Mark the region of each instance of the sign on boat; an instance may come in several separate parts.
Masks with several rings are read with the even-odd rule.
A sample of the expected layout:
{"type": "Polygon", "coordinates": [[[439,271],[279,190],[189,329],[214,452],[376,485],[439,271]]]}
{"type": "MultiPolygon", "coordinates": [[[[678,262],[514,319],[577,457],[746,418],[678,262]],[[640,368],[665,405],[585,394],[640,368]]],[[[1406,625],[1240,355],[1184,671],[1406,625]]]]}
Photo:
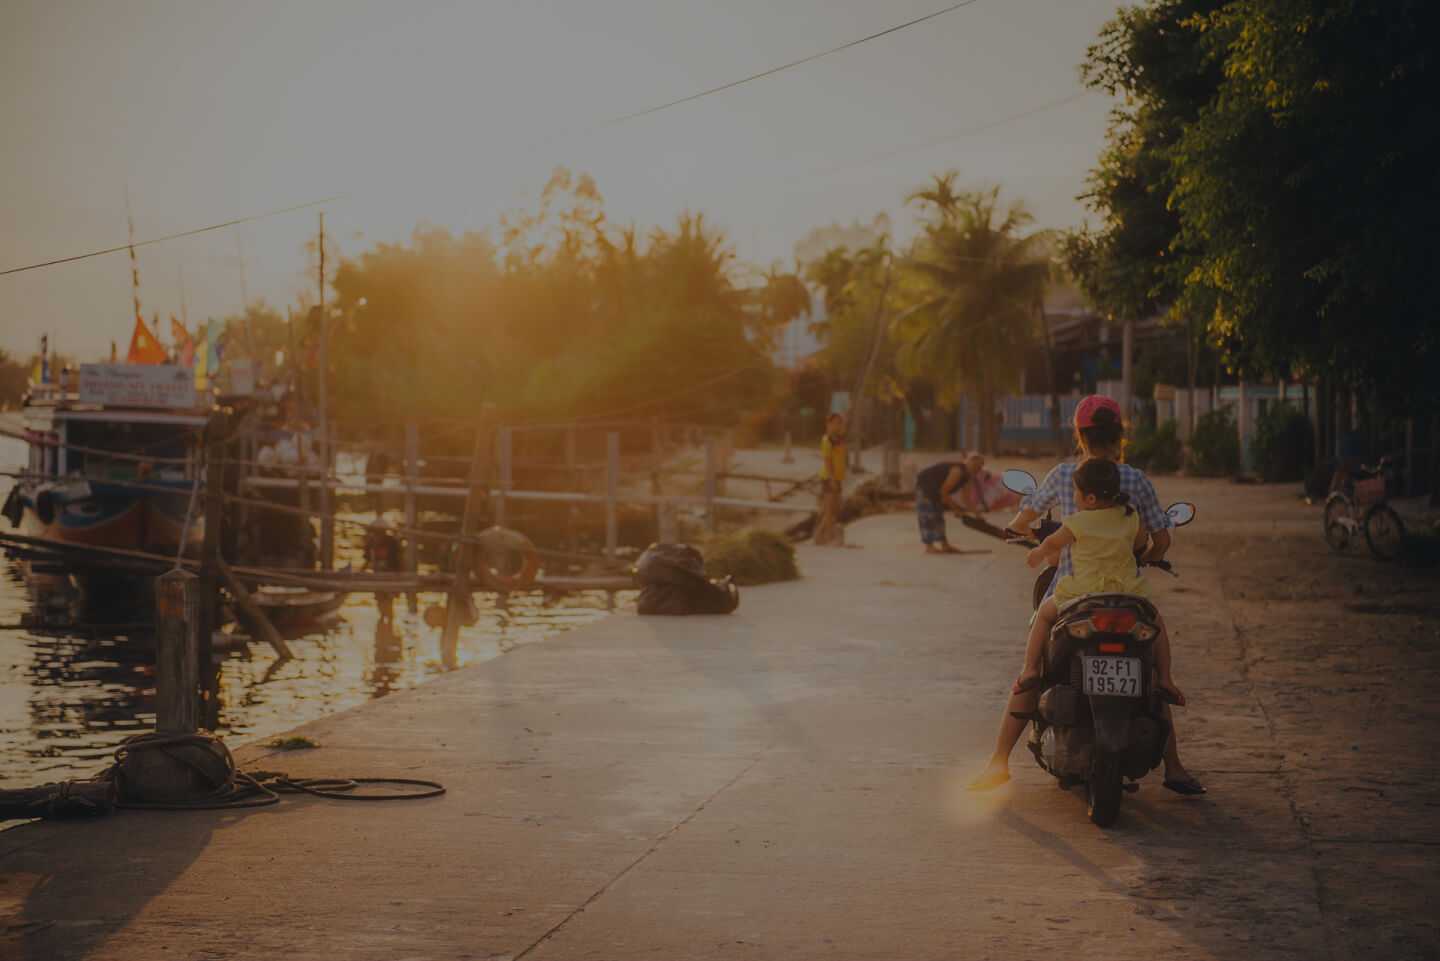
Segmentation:
{"type": "Polygon", "coordinates": [[[185,409],[197,406],[193,374],[186,368],[175,365],[112,364],[82,364],[80,368],[78,401],[82,404],[117,408],[185,409]]]}

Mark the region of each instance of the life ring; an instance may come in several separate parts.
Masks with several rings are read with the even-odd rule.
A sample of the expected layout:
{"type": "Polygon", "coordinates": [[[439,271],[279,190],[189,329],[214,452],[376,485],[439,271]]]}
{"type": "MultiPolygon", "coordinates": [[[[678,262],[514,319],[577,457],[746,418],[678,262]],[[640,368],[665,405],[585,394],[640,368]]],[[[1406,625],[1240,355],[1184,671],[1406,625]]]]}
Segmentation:
{"type": "Polygon", "coordinates": [[[492,527],[476,536],[481,541],[482,551],[487,557],[481,564],[482,575],[488,586],[503,592],[528,590],[533,586],[540,569],[541,563],[537,549],[528,537],[517,531],[499,527],[492,527]],[[504,573],[490,565],[488,555],[502,550],[520,554],[521,560],[518,570],[513,573],[504,573]]]}

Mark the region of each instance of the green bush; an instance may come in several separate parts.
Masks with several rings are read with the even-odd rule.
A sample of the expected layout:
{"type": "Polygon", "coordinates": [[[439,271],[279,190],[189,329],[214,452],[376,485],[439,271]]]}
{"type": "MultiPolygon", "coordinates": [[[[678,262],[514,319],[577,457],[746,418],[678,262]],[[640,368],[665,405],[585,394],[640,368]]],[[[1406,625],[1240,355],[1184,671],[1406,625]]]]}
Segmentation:
{"type": "Polygon", "coordinates": [[[1155,429],[1140,432],[1135,439],[1126,449],[1126,461],[1141,470],[1151,473],[1173,473],[1179,469],[1182,461],[1183,447],[1178,435],[1178,424],[1171,418],[1155,429]]]}
{"type": "Polygon", "coordinates": [[[1191,440],[1187,466],[1190,473],[1200,476],[1233,476],[1239,472],[1241,464],[1241,454],[1234,417],[1230,408],[1226,407],[1203,414],[1198,418],[1191,440]]]}
{"type": "Polygon", "coordinates": [[[747,528],[735,532],[715,535],[704,543],[703,550],[707,575],[713,578],[731,576],[738,585],[752,585],[797,579],[799,575],[794,546],[781,534],[761,529],[747,528]]]}
{"type": "Polygon", "coordinates": [[[1314,454],[1312,423],[1305,414],[1287,404],[1271,404],[1258,420],[1250,448],[1253,462],[1262,479],[1267,482],[1290,482],[1303,480],[1313,464],[1314,454]]]}

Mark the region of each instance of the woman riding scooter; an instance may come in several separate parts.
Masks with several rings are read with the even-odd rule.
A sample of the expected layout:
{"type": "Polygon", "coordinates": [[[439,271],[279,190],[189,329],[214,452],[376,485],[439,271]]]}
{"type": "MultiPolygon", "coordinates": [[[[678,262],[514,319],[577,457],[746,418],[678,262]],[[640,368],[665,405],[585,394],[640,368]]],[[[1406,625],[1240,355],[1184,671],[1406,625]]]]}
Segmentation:
{"type": "MultiPolygon", "coordinates": [[[[1121,489],[1138,512],[1145,528],[1150,532],[1151,546],[1140,560],[1147,562],[1162,560],[1171,543],[1169,529],[1173,523],[1159,503],[1153,485],[1141,470],[1119,463],[1124,447],[1124,432],[1119,405],[1107,396],[1091,395],[1083,398],[1075,410],[1074,427],[1081,458],[1097,458],[1115,462],[1120,469],[1121,489]]],[[[983,773],[970,786],[972,790],[989,790],[1009,781],[1009,757],[1025,728],[1024,718],[1036,710],[1037,693],[1031,690],[1013,691],[1005,708],[992,757],[983,773]]],[[[1064,463],[1051,470],[1038,489],[1021,500],[1021,509],[1006,529],[1017,537],[1028,537],[1031,525],[1048,510],[1059,506],[1062,516],[1075,513],[1073,477],[1077,464],[1064,463]]],[[[1173,732],[1166,746],[1164,787],[1184,795],[1205,794],[1207,789],[1186,770],[1180,760],[1173,732]]],[[[1073,572],[1068,548],[1062,554],[1047,596],[1053,591],[1055,581],[1073,572]]]]}

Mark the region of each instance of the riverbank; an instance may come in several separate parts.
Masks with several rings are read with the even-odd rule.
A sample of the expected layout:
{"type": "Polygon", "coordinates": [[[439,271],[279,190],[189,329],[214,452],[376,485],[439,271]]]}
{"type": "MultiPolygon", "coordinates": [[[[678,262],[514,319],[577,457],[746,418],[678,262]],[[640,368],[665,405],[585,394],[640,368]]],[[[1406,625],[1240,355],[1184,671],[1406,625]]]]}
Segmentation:
{"type": "MultiPolygon", "coordinates": [[[[124,814],[97,823],[33,825],[0,837],[0,954],[25,958],[813,958],[1264,958],[1434,957],[1440,940],[1428,913],[1440,786],[1422,758],[1435,719],[1436,618],[1424,612],[1347,612],[1343,583],[1382,592],[1397,576],[1362,559],[1330,559],[1319,537],[1318,513],[1279,489],[1165,479],[1162,494],[1196,500],[1202,513],[1173,554],[1181,580],[1156,582],[1156,595],[1175,629],[1178,677],[1195,705],[1179,715],[1186,759],[1212,789],[1205,799],[1180,799],[1148,777],[1108,833],[1087,824],[1079,796],[1060,791],[1017,750],[1015,783],[989,796],[962,789],[986,753],[1019,647],[1030,578],[1018,551],[951,525],[965,556],[924,557],[907,514],[872,517],[850,528],[855,550],[802,548],[803,581],[749,590],[732,617],[650,620],[623,613],[298,729],[322,747],[286,755],[242,751],[244,764],[312,773],[437,777],[451,792],[433,801],[381,806],[302,799],[248,813],[124,814]]],[[[1424,581],[1364,603],[1425,605],[1424,581]]]]}

